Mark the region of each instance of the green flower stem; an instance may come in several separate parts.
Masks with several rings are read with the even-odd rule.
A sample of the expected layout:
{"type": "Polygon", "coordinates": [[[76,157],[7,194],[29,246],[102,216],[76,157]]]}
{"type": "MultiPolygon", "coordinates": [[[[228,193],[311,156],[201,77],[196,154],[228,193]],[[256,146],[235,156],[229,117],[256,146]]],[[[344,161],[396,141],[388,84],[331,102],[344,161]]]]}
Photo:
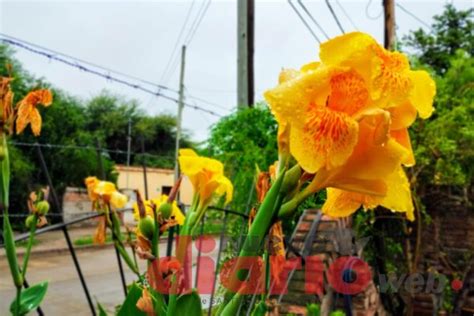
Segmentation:
{"type": "Polygon", "coordinates": [[[159,237],[160,229],[157,216],[158,216],[155,206],[153,209],[154,225],[155,229],[153,233],[152,244],[151,251],[153,256],[157,259],[159,258],[159,249],[158,245],[159,241],[159,237]]]}
{"type": "MultiPolygon", "coordinates": [[[[261,245],[274,219],[274,215],[279,211],[281,201],[283,198],[280,191],[286,171],[284,170],[278,177],[269,190],[264,199],[249,230],[248,236],[246,238],[239,254],[239,258],[245,257],[256,256],[258,255],[261,245]]],[[[238,307],[243,296],[237,293],[223,308],[221,313],[218,315],[232,316],[238,311],[234,308],[238,307]]],[[[243,262],[238,259],[233,269],[238,273],[243,262]]],[[[231,289],[236,287],[231,285],[231,289]]]]}
{"type": "Polygon", "coordinates": [[[21,297],[21,295],[22,287],[20,286],[21,287],[17,287],[16,296],[16,303],[15,314],[16,316],[20,316],[21,297]]]}
{"type": "Polygon", "coordinates": [[[278,218],[281,219],[289,218],[294,212],[299,205],[304,202],[307,198],[315,193],[312,188],[308,186],[300,192],[295,195],[292,199],[284,203],[281,207],[278,213],[278,218]]]}
{"type": "Polygon", "coordinates": [[[36,225],[38,221],[38,217],[35,213],[34,218],[34,220],[32,224],[30,229],[30,233],[28,242],[23,262],[21,273],[22,278],[24,281],[26,273],[28,265],[29,258],[30,256],[33,243],[36,229],[36,225]]]}
{"type": "Polygon", "coordinates": [[[168,306],[167,311],[167,316],[175,316],[176,303],[177,299],[177,293],[176,295],[177,289],[177,284],[176,277],[177,276],[173,275],[171,281],[171,292],[169,296],[168,306]]]}
{"type": "Polygon", "coordinates": [[[137,266],[130,257],[130,256],[126,250],[119,236],[121,235],[117,235],[117,230],[120,234],[119,221],[118,217],[116,213],[117,212],[107,212],[111,215],[112,219],[111,221],[110,221],[112,225],[111,230],[115,248],[117,249],[124,260],[131,270],[139,277],[140,277],[139,271],[137,266]]]}

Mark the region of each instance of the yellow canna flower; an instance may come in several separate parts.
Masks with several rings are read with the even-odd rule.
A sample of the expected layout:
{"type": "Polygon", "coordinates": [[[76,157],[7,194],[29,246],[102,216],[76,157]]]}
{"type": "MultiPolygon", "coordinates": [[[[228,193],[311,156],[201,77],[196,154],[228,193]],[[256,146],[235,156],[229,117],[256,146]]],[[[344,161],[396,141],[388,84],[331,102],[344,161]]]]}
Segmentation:
{"type": "Polygon", "coordinates": [[[52,95],[51,91],[46,89],[29,92],[19,103],[16,124],[16,130],[17,134],[21,134],[28,124],[31,124],[32,131],[35,136],[39,136],[41,131],[41,127],[42,121],[41,116],[37,108],[36,108],[38,104],[42,104],[46,107],[52,104],[52,95]]]}
{"type": "MultiPolygon", "coordinates": [[[[168,198],[168,195],[162,195],[158,198],[143,201],[144,205],[145,205],[146,215],[150,216],[154,218],[153,208],[152,207],[152,202],[158,210],[162,204],[167,202],[168,198]]],[[[175,220],[179,225],[183,225],[185,219],[184,215],[178,206],[176,201],[173,201],[171,205],[172,205],[171,218],[175,220]]],[[[133,206],[134,218],[137,222],[140,218],[138,204],[134,202],[133,206]]]]}
{"type": "Polygon", "coordinates": [[[111,182],[105,181],[101,181],[95,177],[88,177],[84,180],[87,188],[89,197],[92,202],[102,201],[109,204],[116,209],[124,208],[128,200],[127,196],[121,193],[117,190],[115,185],[111,182]]]}
{"type": "MultiPolygon", "coordinates": [[[[435,92],[434,82],[426,72],[410,70],[407,58],[402,54],[385,50],[370,36],[362,33],[350,33],[321,44],[321,63],[313,63],[303,66],[299,71],[284,70],[280,76],[279,85],[275,88],[266,92],[265,96],[280,126],[280,131],[290,124],[290,152],[306,172],[315,173],[321,168],[330,169],[343,165],[351,155],[358,139],[359,122],[366,116],[378,110],[386,110],[389,118],[393,114],[393,126],[388,127],[388,131],[397,130],[394,134],[402,136],[398,130],[407,128],[414,120],[418,112],[422,118],[429,117],[433,111],[432,103],[435,92]]],[[[409,139],[395,138],[410,151],[409,139]]],[[[413,158],[406,157],[405,165],[414,164],[413,158]]]]}
{"type": "Polygon", "coordinates": [[[192,183],[195,193],[199,195],[200,203],[203,205],[208,204],[212,199],[215,196],[219,197],[225,195],[226,199],[225,204],[229,203],[232,199],[233,195],[233,186],[229,179],[224,176],[224,167],[222,163],[214,159],[198,156],[192,149],[181,149],[179,152],[179,162],[182,173],[186,175],[192,183]]]}

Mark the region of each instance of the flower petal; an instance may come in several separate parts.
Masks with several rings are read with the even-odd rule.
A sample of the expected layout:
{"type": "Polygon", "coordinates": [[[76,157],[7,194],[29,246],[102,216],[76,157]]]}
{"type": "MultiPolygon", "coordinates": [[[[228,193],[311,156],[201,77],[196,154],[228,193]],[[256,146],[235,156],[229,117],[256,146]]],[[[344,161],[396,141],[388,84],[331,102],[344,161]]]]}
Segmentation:
{"type": "Polygon", "coordinates": [[[425,119],[431,116],[434,110],[433,104],[433,100],[436,93],[436,86],[434,81],[426,71],[411,71],[409,75],[413,84],[413,89],[412,89],[409,97],[410,101],[417,110],[421,118],[425,119]]]}
{"type": "Polygon", "coordinates": [[[406,149],[406,154],[402,160],[402,162],[404,165],[409,167],[415,165],[415,159],[414,154],[412,149],[410,137],[407,129],[405,127],[404,129],[396,130],[392,130],[390,133],[393,138],[394,139],[401,145],[406,149]]]}
{"type": "Polygon", "coordinates": [[[386,109],[390,112],[391,124],[390,128],[393,130],[397,130],[411,126],[415,120],[417,116],[417,111],[415,107],[409,102],[405,102],[398,106],[386,109]]]}
{"type": "Polygon", "coordinates": [[[266,91],[264,95],[272,111],[275,115],[277,120],[283,118],[291,124],[297,124],[304,121],[306,114],[306,109],[312,104],[316,104],[320,106],[324,106],[330,90],[329,83],[330,76],[332,69],[325,67],[319,67],[316,69],[305,72],[290,80],[284,82],[273,89],[266,91]]]}
{"type": "Polygon", "coordinates": [[[358,126],[357,122],[344,113],[340,112],[332,111],[327,108],[315,108],[308,112],[309,113],[304,126],[292,126],[290,133],[290,150],[292,154],[304,170],[310,173],[314,173],[323,167],[331,168],[342,165],[348,158],[351,154],[357,142],[358,134],[358,126]]]}
{"type": "Polygon", "coordinates": [[[39,136],[41,131],[42,120],[41,116],[39,112],[36,108],[32,108],[34,109],[30,112],[30,118],[29,118],[31,126],[32,131],[35,136],[39,136]]]}
{"type": "Polygon", "coordinates": [[[380,198],[372,197],[368,195],[356,193],[337,189],[327,188],[327,199],[322,207],[323,213],[333,217],[346,217],[352,214],[358,210],[362,205],[366,208],[374,208],[377,204],[377,200],[380,200],[380,198]]]}
{"type": "Polygon", "coordinates": [[[388,189],[386,197],[382,200],[380,204],[385,207],[393,211],[406,213],[407,219],[413,222],[414,218],[414,208],[411,195],[410,185],[405,172],[401,166],[396,171],[391,174],[386,180],[388,189]]]}

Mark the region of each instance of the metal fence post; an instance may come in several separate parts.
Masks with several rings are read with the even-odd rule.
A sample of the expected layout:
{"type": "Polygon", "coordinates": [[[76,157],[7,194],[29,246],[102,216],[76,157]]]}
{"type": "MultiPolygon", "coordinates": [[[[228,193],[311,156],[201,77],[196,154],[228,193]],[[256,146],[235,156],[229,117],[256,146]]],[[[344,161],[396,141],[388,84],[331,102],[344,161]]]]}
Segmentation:
{"type": "MultiPolygon", "coordinates": [[[[96,316],[96,312],[85,280],[77,257],[73,246],[66,226],[61,227],[68,246],[68,248],[70,253],[77,272],[87,300],[93,316],[96,316]]],[[[38,143],[36,145],[38,155],[40,159],[41,167],[45,175],[53,200],[53,204],[57,211],[62,214],[62,209],[57,195],[50,176],[41,148],[38,143]]]]}
{"type": "MultiPolygon", "coordinates": [[[[116,255],[119,271],[120,276],[123,289],[125,297],[127,296],[127,288],[125,276],[123,269],[123,266],[119,251],[118,251],[116,247],[114,247],[116,255]]],[[[99,170],[100,175],[103,180],[107,180],[107,178],[105,170],[103,166],[102,156],[101,145],[100,147],[100,142],[97,138],[96,142],[97,148],[97,155],[99,170]]],[[[112,229],[112,234],[114,234],[114,232],[112,229]]]]}

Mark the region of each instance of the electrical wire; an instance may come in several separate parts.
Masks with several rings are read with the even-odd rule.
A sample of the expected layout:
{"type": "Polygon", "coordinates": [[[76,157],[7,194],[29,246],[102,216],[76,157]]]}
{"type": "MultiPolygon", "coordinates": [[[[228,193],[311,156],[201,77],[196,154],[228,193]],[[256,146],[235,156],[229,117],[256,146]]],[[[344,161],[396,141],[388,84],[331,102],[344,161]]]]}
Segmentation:
{"type": "Polygon", "coordinates": [[[335,21],[342,33],[343,34],[345,34],[345,32],[335,12],[332,7],[332,6],[329,1],[330,0],[325,0],[326,4],[332,15],[335,21]]]}
{"type": "Polygon", "coordinates": [[[181,38],[188,22],[193,8],[195,3],[195,0],[193,0],[189,9],[186,15],[185,19],[178,36],[176,40],[175,44],[167,64],[160,79],[160,83],[163,80],[165,75],[168,71],[171,64],[175,57],[178,46],[181,40],[181,38]]]}
{"type": "Polygon", "coordinates": [[[211,0],[209,0],[206,5],[203,11],[202,12],[200,17],[196,25],[196,26],[192,32],[193,33],[190,33],[189,37],[187,40],[185,45],[188,46],[189,46],[200,25],[210,6],[211,2],[211,0]]]}
{"type": "Polygon", "coordinates": [[[372,20],[376,20],[380,18],[381,17],[383,13],[383,9],[381,9],[380,13],[376,16],[371,16],[369,12],[369,8],[372,2],[372,0],[369,0],[366,6],[365,11],[366,17],[372,20]]]}
{"type": "Polygon", "coordinates": [[[409,15],[416,20],[425,26],[429,29],[431,30],[431,26],[422,20],[422,19],[418,17],[407,9],[400,4],[398,3],[396,3],[397,7],[398,7],[407,14],[409,15]]]}
{"type": "Polygon", "coordinates": [[[358,27],[357,27],[352,19],[345,9],[339,1],[340,0],[336,0],[336,3],[339,7],[345,16],[349,21],[355,30],[358,30],[358,27]]]}
{"type": "Polygon", "coordinates": [[[305,26],[311,34],[316,41],[320,44],[321,44],[321,42],[320,40],[309,25],[304,18],[297,9],[291,1],[292,0],[288,0],[288,2],[291,7],[295,12],[305,26]]]}
{"type": "MultiPolygon", "coordinates": [[[[154,91],[148,88],[142,86],[138,84],[127,81],[113,76],[108,73],[102,73],[96,70],[91,69],[76,61],[70,61],[47,52],[32,48],[28,46],[18,42],[8,39],[3,38],[2,41],[9,44],[26,50],[36,54],[44,56],[51,60],[54,60],[83,71],[104,78],[109,81],[118,83],[152,95],[159,96],[179,104],[179,100],[159,92],[154,91]]],[[[200,106],[194,105],[188,103],[184,103],[184,106],[210,114],[219,117],[223,116],[211,110],[209,110],[200,106]]]]}
{"type": "MultiPolygon", "coordinates": [[[[105,152],[117,154],[128,154],[128,152],[124,150],[101,148],[91,146],[83,145],[66,145],[62,144],[42,143],[31,143],[25,142],[9,141],[9,145],[10,144],[23,147],[36,147],[51,148],[62,149],[85,150],[89,150],[105,152]]],[[[130,154],[145,156],[158,157],[174,159],[174,156],[169,156],[138,152],[130,152],[130,154]]]]}
{"type": "Polygon", "coordinates": [[[114,74],[152,86],[165,90],[172,91],[170,92],[178,93],[178,91],[174,89],[156,83],[128,74],[99,65],[70,55],[53,50],[37,44],[32,43],[28,41],[17,38],[0,32],[0,36],[15,42],[21,43],[47,52],[53,56],[61,56],[75,61],[79,63],[85,64],[95,68],[97,68],[109,73],[114,74]]]}
{"type": "Polygon", "coordinates": [[[324,35],[327,38],[325,39],[329,39],[329,37],[328,35],[321,26],[312,15],[307,8],[303,3],[302,0],[297,0],[298,4],[302,7],[305,12],[309,17],[312,21],[324,35]]]}

